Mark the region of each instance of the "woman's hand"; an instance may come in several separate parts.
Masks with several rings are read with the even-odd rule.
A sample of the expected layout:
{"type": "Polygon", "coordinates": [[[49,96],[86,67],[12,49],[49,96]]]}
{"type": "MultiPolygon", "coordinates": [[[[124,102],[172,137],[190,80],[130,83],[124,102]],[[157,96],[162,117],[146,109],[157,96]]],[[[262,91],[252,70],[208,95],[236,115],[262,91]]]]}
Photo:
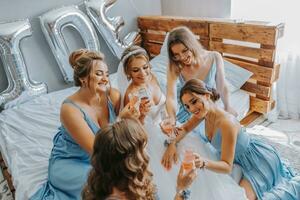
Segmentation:
{"type": "Polygon", "coordinates": [[[184,170],[182,165],[181,165],[179,173],[177,179],[177,190],[184,190],[188,188],[193,182],[194,180],[197,176],[197,172],[196,170],[198,169],[193,169],[188,172],[189,173],[184,174],[184,170]]]}
{"type": "Polygon", "coordinates": [[[170,137],[174,132],[176,135],[176,126],[175,128],[176,121],[173,119],[169,117],[168,117],[164,119],[163,119],[161,123],[159,124],[161,129],[163,133],[170,137]]]}
{"type": "Polygon", "coordinates": [[[161,163],[167,170],[170,170],[174,161],[176,164],[178,160],[178,156],[175,142],[174,142],[170,144],[169,145],[166,150],[162,158],[161,163]]]}
{"type": "Polygon", "coordinates": [[[141,122],[142,124],[144,121],[145,116],[148,114],[151,108],[151,101],[147,98],[142,98],[140,102],[139,108],[140,116],[139,118],[141,122]]]}
{"type": "Polygon", "coordinates": [[[138,119],[140,117],[140,113],[136,108],[130,101],[121,111],[119,114],[119,117],[122,118],[133,118],[138,119]]]}
{"type": "Polygon", "coordinates": [[[196,168],[203,169],[205,167],[205,163],[207,163],[207,159],[206,159],[202,157],[198,154],[197,153],[193,153],[194,157],[194,161],[195,165],[196,168]]]}

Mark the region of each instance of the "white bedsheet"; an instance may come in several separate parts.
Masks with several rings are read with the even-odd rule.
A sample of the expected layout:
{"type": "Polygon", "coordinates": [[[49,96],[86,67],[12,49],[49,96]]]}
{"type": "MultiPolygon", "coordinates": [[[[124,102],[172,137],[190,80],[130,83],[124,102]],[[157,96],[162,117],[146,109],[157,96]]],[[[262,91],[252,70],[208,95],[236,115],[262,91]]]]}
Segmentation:
{"type": "Polygon", "coordinates": [[[57,132],[60,125],[59,116],[60,106],[63,100],[69,95],[75,92],[77,88],[73,87],[70,88],[44,95],[19,106],[3,111],[0,115],[0,149],[11,174],[13,178],[13,183],[16,190],[16,200],[26,200],[47,180],[48,166],[48,160],[52,147],[52,139],[57,132]]]}
{"type": "MultiPolygon", "coordinates": [[[[52,139],[57,132],[60,125],[59,118],[59,112],[61,103],[66,97],[75,92],[77,88],[74,87],[70,88],[44,95],[17,107],[6,110],[0,113],[0,149],[12,175],[14,184],[16,191],[16,200],[23,200],[27,199],[47,180],[48,160],[52,147],[52,139]]],[[[245,92],[241,90],[231,94],[231,99],[232,105],[239,114],[239,119],[243,118],[249,109],[249,95],[245,92]]],[[[115,74],[110,77],[112,85],[116,85],[116,77],[115,74]]]]}

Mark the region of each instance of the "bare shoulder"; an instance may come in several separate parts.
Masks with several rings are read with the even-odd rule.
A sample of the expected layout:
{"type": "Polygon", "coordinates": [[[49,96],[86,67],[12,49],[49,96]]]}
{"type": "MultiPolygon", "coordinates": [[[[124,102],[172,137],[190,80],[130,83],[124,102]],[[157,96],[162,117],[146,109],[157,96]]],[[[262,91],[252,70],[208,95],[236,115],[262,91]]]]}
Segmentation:
{"type": "Polygon", "coordinates": [[[60,114],[60,118],[63,123],[66,120],[70,120],[75,119],[79,117],[82,117],[83,115],[79,109],[80,108],[78,108],[73,105],[69,103],[64,103],[61,105],[60,114]]]}
{"type": "Polygon", "coordinates": [[[237,134],[237,133],[240,128],[240,124],[234,116],[228,113],[225,113],[220,122],[220,126],[221,130],[225,130],[221,132],[224,132],[225,134],[228,133],[237,134]]]}

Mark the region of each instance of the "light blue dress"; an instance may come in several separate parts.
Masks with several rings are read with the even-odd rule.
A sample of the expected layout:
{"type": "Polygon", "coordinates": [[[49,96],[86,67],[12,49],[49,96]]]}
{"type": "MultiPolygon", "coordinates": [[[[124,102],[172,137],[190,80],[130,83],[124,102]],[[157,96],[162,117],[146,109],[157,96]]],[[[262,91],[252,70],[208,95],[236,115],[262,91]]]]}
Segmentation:
{"type": "MultiPolygon", "coordinates": [[[[243,177],[249,181],[254,189],[259,200],[300,200],[300,176],[293,173],[292,169],[288,168],[281,160],[275,149],[270,145],[260,140],[253,138],[246,132],[245,128],[242,127],[237,137],[236,149],[235,150],[234,163],[239,165],[242,169],[243,177]]],[[[221,150],[222,136],[219,129],[209,142],[206,136],[206,141],[211,143],[216,149],[220,156],[221,150]]]]}
{"type": "MultiPolygon", "coordinates": [[[[81,199],[81,192],[83,187],[87,180],[88,173],[91,167],[90,164],[90,158],[89,154],[78,145],[71,136],[62,124],[58,132],[55,136],[53,140],[54,145],[51,153],[49,161],[48,174],[48,180],[31,198],[31,200],[77,200],[81,199]]],[[[62,103],[67,103],[72,105],[81,111],[83,115],[84,119],[92,131],[95,135],[100,129],[99,126],[94,122],[82,108],[73,102],[69,99],[67,99],[62,103]]],[[[113,106],[110,100],[108,101],[109,115],[109,122],[111,123],[115,121],[116,117],[113,106]]]]}
{"type": "MultiPolygon", "coordinates": [[[[177,100],[179,107],[178,111],[176,115],[176,119],[181,123],[183,123],[187,121],[191,116],[191,115],[182,104],[180,100],[180,91],[181,89],[184,85],[186,81],[185,81],[183,76],[180,73],[177,83],[177,100]]],[[[212,88],[216,88],[216,70],[217,72],[216,65],[216,61],[214,60],[210,69],[204,81],[208,87],[212,88]]]]}

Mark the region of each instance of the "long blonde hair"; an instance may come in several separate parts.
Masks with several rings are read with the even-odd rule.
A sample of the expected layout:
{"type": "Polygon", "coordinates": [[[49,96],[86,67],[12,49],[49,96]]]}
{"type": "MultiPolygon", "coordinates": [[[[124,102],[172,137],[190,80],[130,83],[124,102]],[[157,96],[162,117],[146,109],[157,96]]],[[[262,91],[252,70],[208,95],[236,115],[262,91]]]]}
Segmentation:
{"type": "Polygon", "coordinates": [[[182,69],[180,62],[174,60],[173,58],[174,56],[171,49],[172,46],[180,43],[187,47],[193,54],[195,59],[195,64],[199,64],[203,62],[203,60],[202,55],[203,55],[205,51],[201,44],[200,44],[191,30],[184,26],[180,26],[175,28],[170,31],[168,38],[167,47],[168,45],[168,54],[170,65],[169,64],[170,70],[171,71],[175,71],[176,75],[180,73],[182,69]]]}
{"type": "Polygon", "coordinates": [[[124,71],[127,76],[128,80],[130,80],[130,73],[129,66],[133,60],[137,58],[141,58],[145,60],[148,63],[150,59],[146,51],[146,50],[139,46],[135,45],[132,46],[125,49],[122,55],[121,60],[123,63],[124,71]]]}

